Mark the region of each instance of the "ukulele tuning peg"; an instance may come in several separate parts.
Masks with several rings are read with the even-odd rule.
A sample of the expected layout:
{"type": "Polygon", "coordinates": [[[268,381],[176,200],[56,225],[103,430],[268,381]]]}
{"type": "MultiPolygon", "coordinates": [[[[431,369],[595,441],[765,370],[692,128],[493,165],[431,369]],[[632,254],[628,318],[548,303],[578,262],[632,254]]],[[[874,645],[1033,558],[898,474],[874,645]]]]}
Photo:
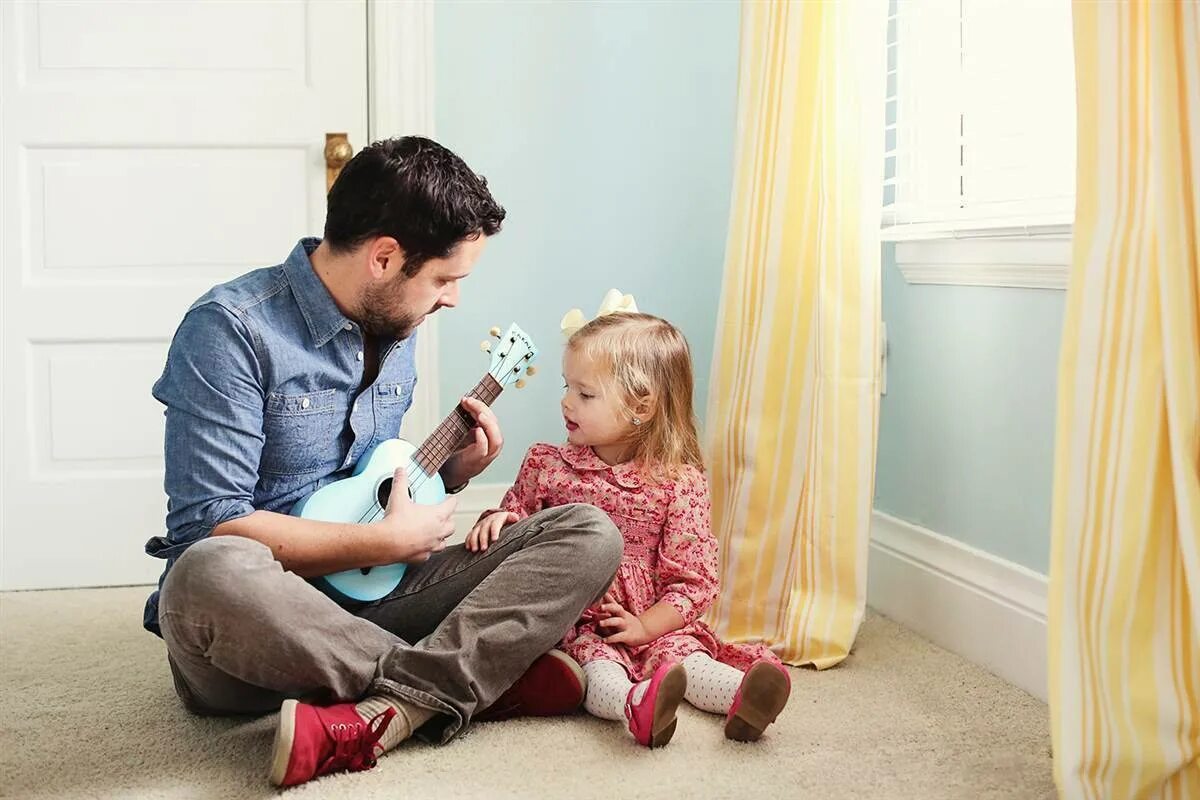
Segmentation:
{"type": "Polygon", "coordinates": [[[536,366],[531,366],[527,368],[526,373],[528,376],[532,376],[536,374],[537,370],[536,366]]]}
{"type": "Polygon", "coordinates": [[[480,343],[480,349],[484,352],[491,353],[491,342],[485,340],[480,343]]]}
{"type": "Polygon", "coordinates": [[[498,326],[493,326],[489,331],[490,335],[498,339],[501,335],[501,330],[498,326]]]}
{"type": "Polygon", "coordinates": [[[520,379],[515,382],[516,388],[521,389],[526,385],[526,381],[524,379],[520,379]]]}

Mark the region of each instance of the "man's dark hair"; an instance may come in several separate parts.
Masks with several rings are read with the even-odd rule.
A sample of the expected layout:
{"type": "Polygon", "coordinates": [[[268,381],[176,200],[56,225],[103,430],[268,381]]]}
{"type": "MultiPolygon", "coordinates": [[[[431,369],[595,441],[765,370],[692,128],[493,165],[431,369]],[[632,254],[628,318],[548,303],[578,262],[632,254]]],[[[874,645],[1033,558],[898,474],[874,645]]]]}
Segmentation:
{"type": "Polygon", "coordinates": [[[460,241],[497,234],[506,213],[488,191],[486,179],[472,171],[456,154],[428,138],[412,136],[377,141],[363,149],[346,164],[329,193],[324,238],[334,253],[344,253],[379,235],[394,237],[406,254],[403,273],[411,277],[430,259],[448,257],[460,241]]]}

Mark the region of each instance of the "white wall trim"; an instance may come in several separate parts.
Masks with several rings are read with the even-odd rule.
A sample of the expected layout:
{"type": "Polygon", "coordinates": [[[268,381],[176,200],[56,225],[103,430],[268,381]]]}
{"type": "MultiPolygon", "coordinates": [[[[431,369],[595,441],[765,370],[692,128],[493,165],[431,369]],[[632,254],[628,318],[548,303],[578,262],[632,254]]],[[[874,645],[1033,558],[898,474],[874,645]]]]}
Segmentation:
{"type": "MultiPolygon", "coordinates": [[[[878,511],[873,515],[868,572],[868,602],[871,607],[943,647],[983,667],[1044,701],[1047,697],[1046,623],[1047,581],[1044,575],[878,511]]],[[[456,534],[449,542],[460,543],[483,511],[498,507],[509,484],[503,483],[472,484],[459,494],[455,518],[456,534]]]]}
{"type": "Polygon", "coordinates": [[[1044,235],[1001,236],[988,238],[958,238],[897,242],[895,246],[897,266],[910,284],[926,284],[1003,287],[1066,290],[1071,260],[1071,242],[1070,233],[1055,229],[1044,235]]]}
{"type": "Polygon", "coordinates": [[[1047,580],[1044,575],[878,511],[873,514],[868,571],[868,605],[937,644],[976,663],[1044,701],[1047,697],[1047,580]]]}
{"type": "Polygon", "coordinates": [[[497,508],[510,485],[505,483],[483,483],[470,485],[457,495],[458,501],[454,516],[456,534],[447,541],[451,543],[458,543],[464,540],[467,533],[483,511],[497,508]]]}
{"type": "Polygon", "coordinates": [[[1066,290],[1069,271],[1066,266],[1048,266],[989,264],[936,265],[911,265],[901,266],[901,272],[910,284],[972,286],[983,287],[1066,290]]]}
{"type": "MultiPolygon", "coordinates": [[[[433,39],[434,7],[432,2],[395,2],[391,0],[368,0],[368,106],[369,136],[372,141],[393,136],[416,135],[432,136],[434,125],[434,43],[433,39]]],[[[402,433],[406,438],[423,440],[442,419],[438,393],[439,380],[437,355],[438,329],[435,317],[430,317],[420,326],[415,356],[418,379],[411,408],[405,416],[402,433]]]]}

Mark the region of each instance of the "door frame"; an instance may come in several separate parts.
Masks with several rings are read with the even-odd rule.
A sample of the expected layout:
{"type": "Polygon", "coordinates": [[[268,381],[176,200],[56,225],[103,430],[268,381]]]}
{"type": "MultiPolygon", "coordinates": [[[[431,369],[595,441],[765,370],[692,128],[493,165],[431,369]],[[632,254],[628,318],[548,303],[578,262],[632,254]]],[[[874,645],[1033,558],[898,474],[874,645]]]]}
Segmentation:
{"type": "MultiPolygon", "coordinates": [[[[367,0],[368,104],[368,130],[371,141],[397,135],[420,135],[432,138],[434,133],[434,3],[422,1],[367,0]]],[[[443,415],[439,407],[438,338],[436,315],[431,315],[420,325],[415,355],[418,378],[411,407],[405,416],[402,429],[406,438],[421,441],[436,427],[443,415]]]]}

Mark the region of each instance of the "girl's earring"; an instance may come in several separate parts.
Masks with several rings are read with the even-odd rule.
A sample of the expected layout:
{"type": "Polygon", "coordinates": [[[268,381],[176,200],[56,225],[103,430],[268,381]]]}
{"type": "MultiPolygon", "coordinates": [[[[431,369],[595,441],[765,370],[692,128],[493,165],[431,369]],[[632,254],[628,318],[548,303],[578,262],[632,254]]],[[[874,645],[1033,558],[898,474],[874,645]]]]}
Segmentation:
{"type": "Polygon", "coordinates": [[[636,426],[642,424],[642,420],[641,419],[637,417],[633,417],[632,420],[632,424],[636,426]]]}

